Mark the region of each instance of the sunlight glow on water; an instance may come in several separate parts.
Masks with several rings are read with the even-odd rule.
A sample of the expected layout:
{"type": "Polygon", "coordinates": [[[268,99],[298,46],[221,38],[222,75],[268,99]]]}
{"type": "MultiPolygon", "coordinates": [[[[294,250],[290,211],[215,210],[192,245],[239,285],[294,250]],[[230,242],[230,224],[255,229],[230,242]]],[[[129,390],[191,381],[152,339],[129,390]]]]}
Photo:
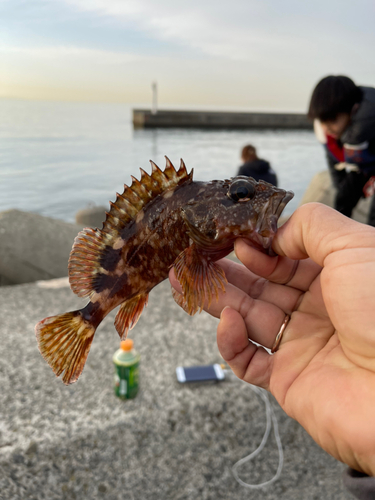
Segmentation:
{"type": "Polygon", "coordinates": [[[42,101],[0,100],[0,211],[15,208],[74,222],[76,211],[91,205],[108,205],[108,200],[114,200],[116,191],[122,192],[124,183],[131,183],[130,174],[139,178],[139,166],[150,173],[149,158],[164,169],[165,163],[164,155],[168,156],[175,166],[179,165],[180,158],[184,159],[188,169],[194,168],[194,180],[207,180],[227,178],[235,175],[240,162],[240,149],[247,143],[253,143],[257,148],[259,156],[269,161],[278,174],[280,187],[294,191],[296,197],[286,206],[285,215],[294,211],[313,175],[326,168],[323,149],[316,140],[312,131],[250,130],[198,130],[176,129],[133,130],[131,119],[131,106],[125,104],[46,102],[42,101]]]}

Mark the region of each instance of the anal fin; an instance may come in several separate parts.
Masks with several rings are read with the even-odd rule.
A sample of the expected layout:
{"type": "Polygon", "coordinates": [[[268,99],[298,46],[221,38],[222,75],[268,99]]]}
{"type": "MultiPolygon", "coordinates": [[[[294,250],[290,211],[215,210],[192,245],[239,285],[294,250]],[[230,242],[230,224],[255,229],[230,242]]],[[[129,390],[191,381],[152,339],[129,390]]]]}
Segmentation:
{"type": "Polygon", "coordinates": [[[147,306],[148,300],[148,293],[140,294],[122,303],[118,312],[115,319],[115,327],[121,338],[123,341],[125,339],[128,333],[129,329],[132,329],[136,325],[145,306],[147,306]]]}
{"type": "Polygon", "coordinates": [[[227,282],[224,272],[220,266],[211,260],[210,257],[199,251],[194,243],[188,247],[178,256],[173,265],[175,269],[176,276],[183,290],[183,298],[178,299],[177,303],[183,307],[190,315],[194,315],[198,310],[202,311],[206,301],[210,306],[213,296],[218,300],[219,290],[225,292],[225,285],[227,282]]]}

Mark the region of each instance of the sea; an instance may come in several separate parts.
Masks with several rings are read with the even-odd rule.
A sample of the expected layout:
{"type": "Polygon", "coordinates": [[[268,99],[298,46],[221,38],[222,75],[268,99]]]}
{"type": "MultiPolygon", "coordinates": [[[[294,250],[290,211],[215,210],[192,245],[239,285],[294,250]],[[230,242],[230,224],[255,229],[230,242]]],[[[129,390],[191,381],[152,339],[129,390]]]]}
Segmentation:
{"type": "Polygon", "coordinates": [[[205,181],[228,178],[236,175],[240,163],[240,149],[249,142],[257,148],[259,157],[268,160],[278,175],[280,187],[294,191],[295,197],[286,207],[283,215],[290,215],[297,207],[312,177],[326,167],[323,149],[310,130],[250,130],[162,129],[134,130],[132,123],[132,106],[128,104],[73,102],[35,101],[11,99],[0,99],[0,211],[15,209],[32,212],[74,223],[76,211],[96,205],[108,207],[109,200],[115,201],[116,192],[122,193],[125,184],[131,184],[131,175],[140,178],[139,167],[150,173],[150,159],[163,169],[166,155],[177,168],[182,157],[189,171],[193,167],[195,180],[205,181]]]}

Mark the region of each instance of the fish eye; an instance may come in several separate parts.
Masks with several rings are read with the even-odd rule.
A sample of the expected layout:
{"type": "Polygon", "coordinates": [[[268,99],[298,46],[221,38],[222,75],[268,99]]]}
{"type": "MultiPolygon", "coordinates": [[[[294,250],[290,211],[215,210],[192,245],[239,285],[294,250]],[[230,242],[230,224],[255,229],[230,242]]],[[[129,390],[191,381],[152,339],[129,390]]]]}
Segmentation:
{"type": "Polygon", "coordinates": [[[230,198],[234,201],[248,201],[254,197],[255,193],[255,188],[253,184],[249,180],[243,179],[238,179],[233,182],[230,186],[227,194],[229,198],[230,198]]]}

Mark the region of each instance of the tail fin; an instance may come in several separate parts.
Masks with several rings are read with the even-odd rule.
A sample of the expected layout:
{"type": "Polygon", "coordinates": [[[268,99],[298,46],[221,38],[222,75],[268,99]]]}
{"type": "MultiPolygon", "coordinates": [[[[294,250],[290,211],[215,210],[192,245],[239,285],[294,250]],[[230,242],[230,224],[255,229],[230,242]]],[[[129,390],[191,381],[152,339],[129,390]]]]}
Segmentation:
{"type": "Polygon", "coordinates": [[[64,372],[62,380],[67,385],[77,381],[83,370],[90,348],[96,328],[83,318],[80,311],[74,311],[56,316],[48,317],[38,323],[35,328],[36,335],[39,349],[42,355],[57,376],[59,376],[64,372]]]}

